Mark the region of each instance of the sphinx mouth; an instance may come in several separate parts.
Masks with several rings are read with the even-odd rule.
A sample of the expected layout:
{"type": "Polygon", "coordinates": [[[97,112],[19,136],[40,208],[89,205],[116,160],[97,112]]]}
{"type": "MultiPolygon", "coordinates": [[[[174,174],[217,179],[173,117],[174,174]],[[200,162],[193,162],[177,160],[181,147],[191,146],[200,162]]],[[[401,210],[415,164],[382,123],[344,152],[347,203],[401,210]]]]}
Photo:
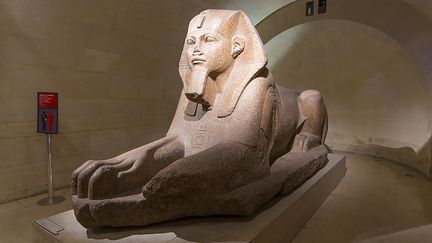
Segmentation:
{"type": "Polygon", "coordinates": [[[205,59],[204,58],[196,57],[194,59],[193,57],[191,61],[192,63],[193,64],[201,64],[205,62],[205,59]]]}

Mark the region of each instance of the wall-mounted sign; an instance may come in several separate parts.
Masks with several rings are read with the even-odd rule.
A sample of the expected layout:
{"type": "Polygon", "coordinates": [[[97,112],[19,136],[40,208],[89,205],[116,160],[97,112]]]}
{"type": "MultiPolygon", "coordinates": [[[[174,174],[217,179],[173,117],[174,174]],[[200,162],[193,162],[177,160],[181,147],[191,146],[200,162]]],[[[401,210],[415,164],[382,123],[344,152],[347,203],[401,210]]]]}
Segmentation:
{"type": "Polygon", "coordinates": [[[308,0],[306,3],[306,16],[312,16],[314,13],[314,1],[312,0],[313,1],[308,0]]]}
{"type": "Polygon", "coordinates": [[[326,12],[326,1],[328,0],[318,0],[318,14],[321,14],[326,12]]]}
{"type": "Polygon", "coordinates": [[[58,93],[48,92],[38,92],[37,95],[37,133],[58,134],[58,93]]]}

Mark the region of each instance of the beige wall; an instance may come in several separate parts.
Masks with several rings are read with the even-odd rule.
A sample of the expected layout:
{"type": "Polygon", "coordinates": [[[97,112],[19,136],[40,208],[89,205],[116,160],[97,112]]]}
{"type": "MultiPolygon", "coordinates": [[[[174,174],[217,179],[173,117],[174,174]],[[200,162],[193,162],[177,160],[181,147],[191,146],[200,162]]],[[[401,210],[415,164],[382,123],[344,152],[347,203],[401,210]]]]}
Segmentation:
{"type": "MultiPolygon", "coordinates": [[[[346,144],[346,139],[341,136],[334,138],[346,145],[338,147],[340,150],[358,153],[370,154],[400,162],[417,169],[427,176],[431,176],[432,166],[432,145],[431,141],[432,127],[432,103],[430,97],[432,97],[432,50],[429,45],[432,41],[432,18],[426,9],[430,7],[425,1],[391,0],[334,0],[328,6],[327,13],[306,17],[304,13],[305,0],[300,0],[284,6],[265,18],[257,24],[257,29],[265,43],[286,30],[298,25],[305,23],[324,20],[346,20],[369,26],[386,35],[399,45],[402,59],[396,59],[397,63],[390,63],[396,67],[403,67],[403,69],[396,69],[395,73],[402,72],[412,73],[414,80],[406,80],[409,92],[413,91],[410,87],[419,86],[426,97],[424,108],[418,109],[417,101],[417,96],[413,96],[414,100],[411,108],[407,109],[409,103],[402,102],[401,106],[393,107],[400,116],[389,116],[385,118],[377,118],[386,124],[385,119],[399,120],[398,124],[406,124],[406,126],[392,127],[384,138],[369,139],[367,135],[359,133],[355,137],[363,138],[346,144]],[[411,117],[415,108],[417,109],[414,113],[418,115],[422,113],[426,120],[418,120],[416,115],[411,123],[404,121],[405,115],[411,117]],[[421,128],[416,132],[412,131],[410,123],[421,128]],[[426,127],[423,135],[417,136],[419,132],[426,127]],[[399,141],[404,143],[394,143],[394,138],[399,141]],[[416,78],[415,73],[421,76],[416,78]]],[[[340,129],[342,135],[352,135],[354,124],[344,124],[346,130],[340,129]]],[[[371,132],[370,126],[366,122],[361,124],[364,128],[371,132]]],[[[381,59],[373,58],[367,62],[372,64],[381,59]]],[[[366,89],[373,90],[374,81],[366,89]]],[[[380,77],[372,76],[366,79],[380,79],[380,77]]],[[[341,49],[345,50],[344,43],[341,43],[341,49]]],[[[338,37],[343,39],[348,37],[343,35],[338,37]]],[[[366,97],[362,97],[365,101],[370,103],[366,97]]],[[[353,68],[347,64],[349,71],[353,68]]],[[[284,45],[290,45],[289,41],[284,45]]],[[[384,41],[382,45],[388,45],[384,41]]],[[[359,70],[356,66],[353,70],[359,70]]],[[[364,39],[362,35],[358,38],[364,39]]],[[[377,91],[383,89],[378,87],[377,91]]],[[[269,54],[269,59],[273,58],[269,54]]]]}
{"type": "Polygon", "coordinates": [[[162,136],[167,130],[177,99],[173,94],[179,91],[181,83],[178,78],[177,66],[187,22],[190,17],[201,9],[195,4],[171,6],[161,2],[161,7],[148,8],[148,1],[102,0],[95,1],[55,0],[0,1],[0,202],[30,195],[47,190],[46,137],[42,134],[36,134],[36,91],[59,91],[60,134],[53,137],[54,174],[57,187],[68,186],[72,170],[88,159],[99,159],[108,158],[162,136]],[[180,9],[185,11],[175,15],[180,9]]]}
{"type": "Polygon", "coordinates": [[[302,24],[291,28],[269,41],[265,46],[269,56],[269,66],[277,82],[291,88],[299,90],[314,89],[321,91],[328,107],[329,121],[329,130],[326,143],[334,150],[365,153],[404,162],[422,171],[430,169],[427,158],[419,159],[415,156],[430,139],[427,114],[430,109],[430,96],[423,85],[425,77],[422,72],[404,49],[391,37],[376,29],[355,22],[336,20],[323,20],[302,24]]]}
{"type": "MultiPolygon", "coordinates": [[[[36,119],[36,91],[57,91],[60,95],[60,134],[53,138],[56,186],[60,187],[69,185],[70,172],[86,160],[107,158],[147,142],[163,135],[168,126],[182,86],[176,69],[188,21],[191,17],[208,8],[243,9],[251,18],[253,23],[260,23],[257,28],[267,42],[270,33],[279,34],[287,29],[286,23],[292,26],[307,21],[298,16],[304,16],[304,1],[282,0],[261,1],[257,0],[211,0],[207,1],[189,0],[180,1],[118,0],[5,0],[0,2],[0,114],[0,202],[43,192],[47,188],[45,135],[35,133],[36,119]],[[265,18],[285,6],[295,13],[284,14],[289,18],[265,18]]],[[[416,74],[419,68],[401,54],[397,67],[402,67],[405,74],[416,74]]],[[[422,53],[415,43],[427,45],[427,38],[414,38],[410,43],[391,36],[405,45],[411,45],[412,52],[422,53]]],[[[408,143],[419,144],[423,137],[413,137],[407,140],[399,139],[405,135],[401,134],[389,134],[388,138],[408,143]]],[[[424,90],[424,86],[432,87],[432,80],[426,75],[425,83],[407,87],[409,91],[424,90]]],[[[410,1],[410,11],[419,11],[427,1],[410,1]]],[[[329,8],[329,13],[344,13],[354,16],[353,11],[342,7],[329,8]]],[[[408,113],[423,121],[421,104],[417,110],[408,109],[408,113]]],[[[407,23],[416,24],[420,34],[428,25],[419,25],[410,13],[407,23]]],[[[423,96],[431,96],[427,93],[414,101],[402,100],[404,105],[419,105],[423,96]]],[[[349,108],[335,103],[340,119],[349,108]]],[[[339,124],[339,132],[344,134],[343,126],[352,127],[359,121],[344,119],[354,124],[339,124]]],[[[396,36],[411,40],[412,32],[395,32],[396,36]]],[[[422,62],[424,68],[431,62],[431,55],[425,53],[422,62]]],[[[365,5],[382,4],[389,1],[358,1],[365,5]]],[[[399,22],[385,21],[390,33],[399,22]]],[[[398,53],[399,49],[392,43],[386,53],[398,53]]],[[[337,0],[332,4],[343,3],[351,4],[352,0],[337,0]]],[[[398,86],[392,92],[398,95],[405,86],[398,86]]],[[[372,65],[360,69],[373,73],[372,65]]],[[[365,93],[375,91],[363,85],[365,93]]],[[[356,137],[348,131],[346,139],[356,137]]],[[[384,73],[391,76],[391,67],[384,73]]],[[[424,10],[420,16],[430,16],[424,10]]],[[[276,61],[269,55],[270,63],[276,61]]],[[[369,35],[382,41],[377,35],[369,35]]],[[[358,13],[367,19],[367,14],[358,13]]],[[[359,93],[355,99],[362,99],[359,93]]],[[[386,11],[392,13],[393,7],[386,11]]],[[[414,63],[421,59],[416,57],[414,63]]],[[[358,78],[358,86],[362,84],[358,78]]]]}
{"type": "MultiPolygon", "coordinates": [[[[178,62],[189,20],[204,9],[213,8],[243,9],[252,16],[262,16],[254,6],[265,6],[262,1],[256,0],[245,2],[241,0],[223,1],[205,1],[187,0],[183,1],[113,0],[4,0],[0,2],[0,115],[0,193],[0,203],[41,192],[47,189],[46,138],[43,134],[36,134],[36,91],[52,91],[59,92],[60,133],[53,138],[54,171],[56,187],[69,186],[71,172],[86,160],[108,158],[162,136],[167,130],[181,90],[181,82],[178,75],[178,62]]],[[[276,0],[270,2],[267,14],[273,8],[282,6],[284,1],[276,0]]]]}
{"type": "Polygon", "coordinates": [[[427,16],[428,18],[432,18],[432,1],[428,0],[404,0],[405,2],[419,11],[419,14],[423,14],[427,16]]]}

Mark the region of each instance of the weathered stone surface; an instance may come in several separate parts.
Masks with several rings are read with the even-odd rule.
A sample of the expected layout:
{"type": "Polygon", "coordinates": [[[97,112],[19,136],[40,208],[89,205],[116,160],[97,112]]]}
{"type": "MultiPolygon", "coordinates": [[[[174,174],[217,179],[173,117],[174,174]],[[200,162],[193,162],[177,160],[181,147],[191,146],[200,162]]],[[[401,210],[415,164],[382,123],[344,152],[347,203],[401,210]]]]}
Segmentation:
{"type": "Polygon", "coordinates": [[[84,227],[91,228],[102,226],[138,226],[188,216],[198,216],[222,214],[241,215],[250,215],[278,193],[285,194],[291,192],[326,164],[327,149],[323,146],[327,129],[327,112],[319,91],[308,90],[301,93],[277,86],[266,66],[267,60],[260,38],[247,17],[242,11],[220,10],[207,10],[193,18],[190,23],[179,65],[179,70],[184,86],[170,129],[165,137],[110,159],[86,162],[73,172],[72,179],[74,212],[78,220],[84,227]]]}
{"type": "Polygon", "coordinates": [[[290,242],[300,232],[304,225],[321,205],[344,176],[346,171],[344,155],[328,154],[328,162],[325,166],[293,192],[286,196],[277,196],[250,216],[232,216],[190,217],[139,227],[106,228],[88,230],[78,223],[72,210],[51,216],[47,219],[64,228],[58,235],[53,235],[37,224],[33,223],[33,243],[40,243],[61,242],[65,243],[80,242],[105,242],[110,241],[121,242],[160,243],[187,242],[207,242],[232,243],[236,242],[273,243],[283,243],[290,242]]]}

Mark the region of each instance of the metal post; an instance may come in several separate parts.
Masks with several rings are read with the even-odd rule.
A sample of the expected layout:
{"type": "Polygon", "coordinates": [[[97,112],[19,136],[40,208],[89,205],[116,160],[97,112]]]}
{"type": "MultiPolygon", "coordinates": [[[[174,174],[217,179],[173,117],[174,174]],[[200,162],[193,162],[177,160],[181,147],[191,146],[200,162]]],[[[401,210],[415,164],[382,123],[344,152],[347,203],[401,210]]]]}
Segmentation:
{"type": "Polygon", "coordinates": [[[52,164],[51,145],[51,139],[52,135],[51,134],[47,134],[47,142],[48,160],[48,194],[50,199],[54,198],[53,197],[53,187],[54,189],[53,180],[53,175],[52,164]]]}
{"type": "Polygon", "coordinates": [[[56,204],[61,202],[65,200],[65,198],[61,196],[54,196],[54,191],[53,170],[52,161],[51,146],[52,134],[47,134],[47,143],[48,163],[48,197],[42,199],[38,201],[38,205],[44,206],[56,204]]]}

